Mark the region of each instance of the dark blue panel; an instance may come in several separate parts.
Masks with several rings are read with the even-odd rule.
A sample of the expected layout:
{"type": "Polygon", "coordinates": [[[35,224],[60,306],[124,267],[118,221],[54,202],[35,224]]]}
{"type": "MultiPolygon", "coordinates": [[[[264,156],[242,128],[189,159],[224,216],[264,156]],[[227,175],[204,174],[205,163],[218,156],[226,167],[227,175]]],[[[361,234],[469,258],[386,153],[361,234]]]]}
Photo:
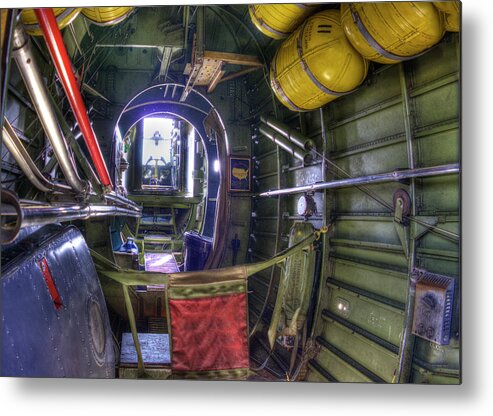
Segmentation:
{"type": "Polygon", "coordinates": [[[15,256],[2,253],[2,257],[7,261],[2,271],[1,285],[2,307],[2,327],[1,376],[106,378],[114,378],[115,356],[106,305],[97,274],[84,238],[75,227],[48,226],[41,229],[22,241],[15,249],[15,256]],[[46,259],[51,276],[62,303],[61,308],[56,309],[39,262],[46,259]]]}

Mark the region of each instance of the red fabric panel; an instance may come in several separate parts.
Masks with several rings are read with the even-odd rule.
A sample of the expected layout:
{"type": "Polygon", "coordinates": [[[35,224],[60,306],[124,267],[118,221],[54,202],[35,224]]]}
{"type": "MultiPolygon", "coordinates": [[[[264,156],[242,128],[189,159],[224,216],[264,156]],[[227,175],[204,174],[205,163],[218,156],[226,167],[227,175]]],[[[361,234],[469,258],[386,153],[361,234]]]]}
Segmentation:
{"type": "Polygon", "coordinates": [[[194,371],[245,368],[249,366],[248,354],[247,309],[245,293],[205,298],[169,300],[172,332],[172,368],[177,371],[194,371]]]}

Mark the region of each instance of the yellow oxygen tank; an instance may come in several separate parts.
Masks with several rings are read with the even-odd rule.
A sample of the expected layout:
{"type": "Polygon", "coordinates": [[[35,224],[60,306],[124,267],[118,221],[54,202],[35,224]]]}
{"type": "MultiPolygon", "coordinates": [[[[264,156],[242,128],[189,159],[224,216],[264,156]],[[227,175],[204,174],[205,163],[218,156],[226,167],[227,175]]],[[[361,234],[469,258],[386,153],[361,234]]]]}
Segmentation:
{"type": "Polygon", "coordinates": [[[445,30],[452,32],[460,32],[460,2],[452,0],[453,1],[445,1],[433,2],[434,6],[441,12],[443,13],[445,30]]]}
{"type": "Polygon", "coordinates": [[[254,25],[266,36],[276,39],[281,39],[285,38],[291,33],[308,17],[315,12],[320,5],[316,4],[256,4],[248,6],[250,17],[254,25]]]}
{"type": "Polygon", "coordinates": [[[127,16],[133,12],[134,7],[95,7],[93,8],[86,8],[82,9],[82,14],[91,21],[91,23],[102,26],[108,26],[117,24],[124,20],[127,16]]]}
{"type": "Polygon", "coordinates": [[[306,111],[318,109],[341,95],[351,92],[364,81],[368,70],[368,63],[351,45],[344,34],[340,22],[340,11],[332,9],[323,11],[312,16],[285,40],[277,51],[271,64],[270,73],[270,82],[277,98],[287,107],[294,111],[306,111]]]}
{"type": "MultiPolygon", "coordinates": [[[[23,9],[21,13],[21,20],[27,33],[31,35],[40,36],[43,34],[38,24],[38,22],[33,9],[23,9]]],[[[72,22],[78,15],[82,9],[80,8],[52,8],[53,11],[56,17],[60,30],[62,29],[72,22]]]]}
{"type": "Polygon", "coordinates": [[[351,43],[366,59],[385,64],[395,63],[416,57],[440,41],[444,34],[443,17],[431,2],[380,2],[376,3],[341,3],[341,22],[347,37],[351,43]]]}

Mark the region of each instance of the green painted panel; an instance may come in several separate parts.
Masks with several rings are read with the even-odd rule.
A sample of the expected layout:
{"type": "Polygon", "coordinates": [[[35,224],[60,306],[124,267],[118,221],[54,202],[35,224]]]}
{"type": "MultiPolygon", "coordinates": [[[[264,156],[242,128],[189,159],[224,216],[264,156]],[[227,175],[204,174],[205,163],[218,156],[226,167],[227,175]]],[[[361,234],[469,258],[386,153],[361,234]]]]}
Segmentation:
{"type": "Polygon", "coordinates": [[[460,384],[459,374],[442,374],[436,373],[423,369],[419,367],[415,366],[412,373],[412,382],[418,384],[427,384],[450,385],[455,385],[460,384]]]}
{"type": "Polygon", "coordinates": [[[268,176],[270,177],[265,177],[257,180],[256,183],[258,184],[255,188],[256,191],[260,192],[264,192],[269,190],[278,189],[277,178],[277,176],[268,176]]]}
{"type": "Polygon", "coordinates": [[[342,257],[356,261],[365,262],[387,268],[393,268],[400,271],[407,270],[407,261],[403,253],[395,252],[387,252],[375,249],[374,250],[368,249],[364,249],[355,247],[339,246],[333,243],[331,249],[336,257],[342,257]]]}
{"type": "Polygon", "coordinates": [[[254,173],[255,176],[261,176],[265,174],[269,174],[272,172],[276,172],[277,175],[277,153],[275,152],[273,153],[268,155],[268,156],[261,158],[255,168],[254,173]]]}
{"type": "MultiPolygon", "coordinates": [[[[365,186],[371,193],[372,197],[353,187],[343,188],[333,191],[336,205],[335,210],[339,213],[365,213],[369,212],[376,213],[393,213],[393,210],[387,208],[374,199],[376,197],[383,200],[386,204],[392,206],[392,196],[395,191],[400,188],[406,189],[408,187],[400,183],[388,182],[390,183],[373,184],[365,186]]],[[[346,170],[347,166],[344,167],[346,170]]]]}
{"type": "Polygon", "coordinates": [[[364,176],[372,174],[391,172],[397,169],[404,169],[408,167],[406,151],[406,144],[402,142],[383,147],[379,147],[374,149],[368,148],[363,152],[358,153],[345,158],[337,159],[337,165],[350,172],[352,177],[364,176]],[[394,156],[389,158],[389,153],[394,156]]]}
{"type": "Polygon", "coordinates": [[[396,104],[372,114],[357,119],[332,130],[335,146],[334,151],[339,151],[344,150],[353,146],[372,141],[376,139],[400,133],[404,131],[404,124],[402,114],[402,104],[399,102],[396,104]]]}
{"type": "Polygon", "coordinates": [[[308,167],[287,173],[288,185],[291,186],[296,186],[315,183],[322,180],[321,164],[316,164],[318,165],[308,167]]]}
{"type": "Polygon", "coordinates": [[[412,76],[413,84],[418,86],[435,80],[443,76],[457,71],[459,67],[459,33],[447,33],[443,41],[420,58],[408,62],[412,68],[412,76]]]}
{"type": "Polygon", "coordinates": [[[451,342],[451,345],[447,346],[442,346],[417,337],[415,345],[415,355],[417,357],[433,366],[445,366],[450,369],[460,370],[460,354],[458,341],[454,338],[451,342]]]}
{"type": "Polygon", "coordinates": [[[271,141],[267,138],[262,135],[262,134],[258,133],[258,144],[255,144],[254,150],[254,154],[258,156],[271,151],[276,148],[276,145],[271,141]]]}
{"type": "Polygon", "coordinates": [[[305,381],[310,382],[323,382],[325,383],[329,381],[319,373],[313,367],[309,365],[309,368],[305,381]]]}
{"type": "Polygon", "coordinates": [[[316,359],[337,381],[342,382],[372,382],[372,380],[351,366],[346,362],[333,353],[322,347],[320,352],[316,359]]]}
{"type": "Polygon", "coordinates": [[[341,351],[387,382],[391,383],[398,363],[398,356],[361,335],[354,333],[350,330],[335,322],[326,322],[323,333],[323,337],[329,342],[341,351]]]}
{"type": "Polygon", "coordinates": [[[418,259],[418,263],[419,267],[424,269],[432,273],[436,273],[448,276],[454,277],[458,277],[460,274],[460,263],[457,261],[453,261],[442,259],[419,256],[418,259]]]}
{"type": "Polygon", "coordinates": [[[398,81],[398,67],[389,65],[379,72],[374,74],[369,75],[365,84],[352,94],[342,97],[335,101],[329,104],[330,112],[330,116],[329,123],[335,121],[352,116],[356,113],[364,110],[371,106],[389,99],[400,94],[400,87],[398,81]]]}
{"type": "MultiPolygon", "coordinates": [[[[450,252],[449,256],[458,256],[460,247],[458,242],[452,241],[435,232],[430,231],[423,236],[420,240],[419,248],[428,249],[441,250],[446,252],[450,252]]],[[[453,221],[444,223],[439,222],[436,226],[443,230],[449,231],[454,233],[458,235],[460,234],[460,222],[453,221]]],[[[444,255],[448,255],[445,252],[444,255]]]]}
{"type": "Polygon", "coordinates": [[[452,83],[433,90],[425,94],[419,96],[414,99],[414,104],[416,123],[417,126],[424,126],[452,119],[457,118],[459,111],[459,87],[458,83],[452,83]]]}
{"type": "Polygon", "coordinates": [[[458,129],[454,129],[448,131],[424,137],[416,140],[418,150],[419,161],[422,166],[435,166],[445,164],[456,163],[460,157],[460,138],[458,129]]]}
{"type": "Polygon", "coordinates": [[[407,275],[403,273],[392,272],[388,270],[338,259],[333,259],[332,266],[332,277],[340,281],[365,290],[400,302],[405,304],[407,291],[407,275]]]}
{"type": "Polygon", "coordinates": [[[338,288],[331,286],[329,292],[328,310],[333,313],[387,341],[397,346],[399,345],[402,329],[404,312],[399,310],[348,291],[344,289],[338,288]],[[344,306],[348,307],[344,310],[344,306]]]}
{"type": "Polygon", "coordinates": [[[277,210],[277,200],[274,198],[264,198],[260,199],[258,198],[254,200],[254,212],[259,216],[271,216],[276,215],[275,213],[277,210]]]}
{"type": "Polygon", "coordinates": [[[420,210],[424,210],[428,212],[432,210],[439,212],[453,212],[458,213],[460,204],[459,197],[459,176],[456,174],[447,176],[423,178],[420,181],[421,183],[419,195],[421,198],[421,203],[420,210]]]}
{"type": "Polygon", "coordinates": [[[276,221],[274,220],[256,220],[254,230],[254,234],[259,231],[262,232],[275,233],[276,231],[276,221]]]}
{"type": "Polygon", "coordinates": [[[343,220],[345,221],[338,220],[335,225],[334,230],[334,237],[340,239],[346,239],[390,244],[401,245],[399,238],[394,225],[393,221],[377,221],[343,220]]]}

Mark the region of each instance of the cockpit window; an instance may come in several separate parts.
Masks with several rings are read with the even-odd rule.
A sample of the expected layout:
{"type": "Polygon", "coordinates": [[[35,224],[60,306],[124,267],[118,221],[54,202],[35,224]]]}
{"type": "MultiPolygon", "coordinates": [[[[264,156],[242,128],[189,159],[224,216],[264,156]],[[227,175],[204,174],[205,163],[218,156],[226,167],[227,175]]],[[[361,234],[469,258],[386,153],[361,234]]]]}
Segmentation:
{"type": "Polygon", "coordinates": [[[144,119],[143,132],[142,171],[142,188],[147,189],[171,188],[175,189],[179,188],[179,183],[178,174],[180,170],[180,130],[178,126],[178,120],[162,117],[148,117],[144,119]]]}

